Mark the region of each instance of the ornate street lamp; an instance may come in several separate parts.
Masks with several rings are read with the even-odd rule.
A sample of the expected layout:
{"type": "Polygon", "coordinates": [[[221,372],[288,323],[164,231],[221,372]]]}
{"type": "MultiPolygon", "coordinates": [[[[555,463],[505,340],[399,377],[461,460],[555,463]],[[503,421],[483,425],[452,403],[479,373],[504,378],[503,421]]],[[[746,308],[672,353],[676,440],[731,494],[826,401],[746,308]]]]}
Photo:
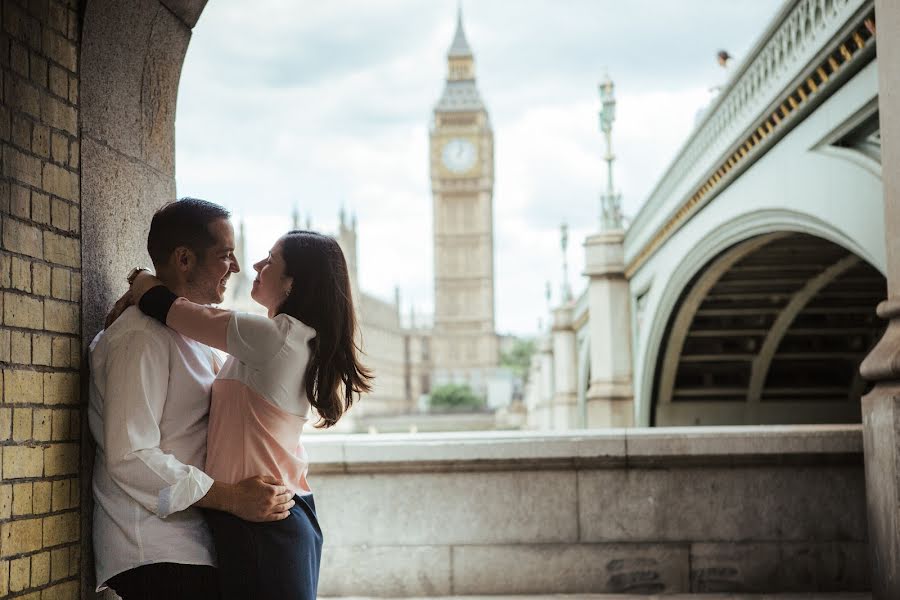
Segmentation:
{"type": "Polygon", "coordinates": [[[607,189],[601,196],[601,230],[617,230],[623,228],[623,218],[621,210],[621,195],[615,192],[613,181],[613,163],[615,159],[612,149],[612,129],[615,118],[616,101],[614,95],[614,84],[607,74],[605,81],[598,85],[601,102],[601,108],[599,115],[600,129],[606,140],[606,152],[604,159],[607,163],[608,170],[607,177],[607,189]]]}

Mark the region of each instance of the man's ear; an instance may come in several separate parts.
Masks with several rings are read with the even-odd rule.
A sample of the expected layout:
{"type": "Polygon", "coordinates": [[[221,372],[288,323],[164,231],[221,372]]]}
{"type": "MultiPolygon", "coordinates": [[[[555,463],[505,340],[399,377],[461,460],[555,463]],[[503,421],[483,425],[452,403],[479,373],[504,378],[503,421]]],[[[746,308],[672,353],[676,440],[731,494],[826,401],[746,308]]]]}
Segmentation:
{"type": "Polygon", "coordinates": [[[196,254],[190,249],[183,246],[179,246],[174,250],[172,258],[173,265],[179,272],[184,273],[191,271],[196,264],[196,254]]]}

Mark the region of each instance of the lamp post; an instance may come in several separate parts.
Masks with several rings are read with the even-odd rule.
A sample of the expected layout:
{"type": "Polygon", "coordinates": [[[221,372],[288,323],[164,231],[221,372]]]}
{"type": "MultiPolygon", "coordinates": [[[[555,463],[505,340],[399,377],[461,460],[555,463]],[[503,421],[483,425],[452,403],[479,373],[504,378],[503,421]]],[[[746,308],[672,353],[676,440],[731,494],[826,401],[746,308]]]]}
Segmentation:
{"type": "Polygon", "coordinates": [[[570,302],[572,299],[572,293],[568,278],[568,263],[567,258],[568,236],[568,226],[564,222],[560,227],[560,239],[563,263],[562,262],[563,272],[563,278],[561,288],[561,299],[563,304],[570,302]]]}
{"type": "Polygon", "coordinates": [[[604,159],[607,163],[607,190],[601,194],[601,230],[618,230],[623,228],[623,222],[621,208],[621,195],[615,192],[613,181],[613,164],[615,156],[612,150],[612,129],[615,118],[616,101],[614,94],[614,84],[607,74],[605,81],[598,86],[601,103],[601,109],[599,113],[600,129],[604,136],[606,143],[606,152],[604,159]]]}

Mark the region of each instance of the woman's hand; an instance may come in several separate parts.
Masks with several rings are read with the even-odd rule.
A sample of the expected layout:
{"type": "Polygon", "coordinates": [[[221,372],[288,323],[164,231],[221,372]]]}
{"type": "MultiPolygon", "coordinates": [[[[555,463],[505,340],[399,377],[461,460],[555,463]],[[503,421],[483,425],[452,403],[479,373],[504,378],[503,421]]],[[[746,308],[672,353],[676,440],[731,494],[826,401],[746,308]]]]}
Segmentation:
{"type": "Polygon", "coordinates": [[[163,285],[161,280],[160,280],[148,271],[141,271],[136,274],[131,285],[130,294],[134,305],[139,304],[140,300],[144,293],[159,285],[163,285]]]}
{"type": "Polygon", "coordinates": [[[104,328],[109,328],[113,323],[128,307],[133,305],[131,290],[128,290],[118,299],[106,317],[104,328]]]}

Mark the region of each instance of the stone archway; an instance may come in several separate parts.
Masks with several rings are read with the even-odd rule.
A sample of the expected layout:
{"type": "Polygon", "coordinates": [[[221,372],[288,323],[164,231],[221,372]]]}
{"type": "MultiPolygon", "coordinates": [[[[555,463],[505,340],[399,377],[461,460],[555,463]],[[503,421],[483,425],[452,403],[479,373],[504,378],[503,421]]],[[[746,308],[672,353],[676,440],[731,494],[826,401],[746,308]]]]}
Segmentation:
{"type": "MultiPolygon", "coordinates": [[[[102,327],[105,312],[124,287],[122,276],[132,266],[150,263],[146,253],[146,232],[152,212],[176,196],[174,173],[175,110],[181,69],[192,31],[207,0],[87,0],[81,9],[82,27],[80,57],[81,121],[80,125],[81,165],[83,291],[82,295],[82,337],[85,347],[102,327]]],[[[82,411],[81,478],[81,597],[95,597],[91,542],[91,477],[94,449],[86,422],[86,411],[82,411]]]]}
{"type": "Polygon", "coordinates": [[[726,250],[702,268],[687,287],[670,321],[660,355],[653,397],[655,425],[709,425],[736,424],[859,422],[859,398],[864,391],[857,367],[884,329],[871,307],[884,293],[884,277],[864,260],[839,245],[805,233],[778,232],[749,238],[726,250]]]}

